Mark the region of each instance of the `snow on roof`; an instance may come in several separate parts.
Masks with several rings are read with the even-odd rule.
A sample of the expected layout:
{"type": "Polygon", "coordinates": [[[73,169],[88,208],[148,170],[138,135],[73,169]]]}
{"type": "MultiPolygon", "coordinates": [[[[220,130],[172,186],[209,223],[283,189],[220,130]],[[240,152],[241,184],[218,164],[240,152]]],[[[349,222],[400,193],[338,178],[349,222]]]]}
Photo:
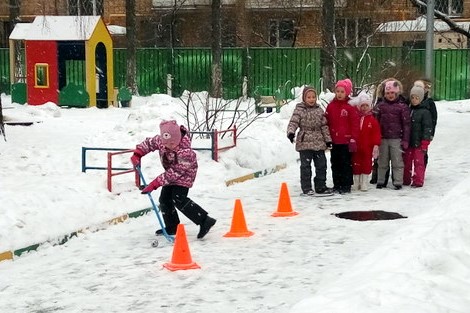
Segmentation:
{"type": "Polygon", "coordinates": [[[37,16],[31,25],[24,39],[27,40],[51,40],[58,41],[81,40],[89,40],[101,16],[37,16]]]}
{"type": "MultiPolygon", "coordinates": [[[[420,16],[415,20],[393,21],[383,23],[378,26],[378,32],[386,33],[389,32],[426,32],[426,17],[420,16]]],[[[446,31],[450,31],[449,26],[443,21],[439,20],[435,20],[434,25],[434,30],[440,32],[446,31]]],[[[470,22],[454,22],[459,26],[464,29],[470,29],[470,22]]]]}
{"type": "Polygon", "coordinates": [[[126,27],[115,25],[108,25],[106,26],[108,30],[111,35],[125,35],[126,33],[126,27]]]}
{"type": "Polygon", "coordinates": [[[16,40],[22,40],[27,36],[28,32],[29,29],[32,23],[17,23],[14,28],[12,32],[9,37],[9,39],[16,40]]]}

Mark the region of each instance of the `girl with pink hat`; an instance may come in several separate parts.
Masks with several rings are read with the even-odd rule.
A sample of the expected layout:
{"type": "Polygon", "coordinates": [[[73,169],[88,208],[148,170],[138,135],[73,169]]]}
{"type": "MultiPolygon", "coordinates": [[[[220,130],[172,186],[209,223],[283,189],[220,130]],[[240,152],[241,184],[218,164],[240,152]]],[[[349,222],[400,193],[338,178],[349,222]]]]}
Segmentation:
{"type": "Polygon", "coordinates": [[[410,110],[404,99],[401,95],[403,90],[401,82],[394,78],[389,78],[384,81],[379,88],[383,93],[383,97],[377,104],[374,109],[375,116],[380,123],[382,139],[379,151],[377,177],[377,189],[386,188],[386,174],[389,168],[390,162],[392,169],[392,178],[394,187],[397,191],[402,188],[404,171],[403,152],[408,149],[410,137],[410,110]]]}
{"type": "Polygon", "coordinates": [[[335,88],[335,97],[328,105],[326,109],[325,114],[333,143],[331,153],[331,165],[334,188],[335,191],[341,194],[350,193],[353,182],[353,174],[351,158],[351,153],[357,152],[357,139],[359,135],[359,117],[357,109],[348,103],[350,95],[352,91],[352,81],[347,79],[337,81],[335,88]]]}
{"type": "MultiPolygon", "coordinates": [[[[187,197],[189,190],[192,186],[196,177],[198,165],[195,152],[191,147],[191,141],[188,131],[183,125],[179,126],[173,119],[169,121],[162,121],[160,124],[160,134],[151,138],[147,138],[141,143],[137,145],[131,160],[134,167],[140,165],[141,158],[151,152],[155,151],[159,152],[160,160],[165,171],[159,175],[142,190],[143,194],[152,192],[152,191],[162,187],[159,199],[159,205],[165,224],[166,232],[171,235],[176,234],[177,226],[180,222],[176,209],[179,210],[195,224],[201,226],[197,238],[202,239],[216,222],[214,218],[210,217],[206,211],[188,197],[187,197]]],[[[163,234],[162,229],[156,231],[157,236],[163,234]]]]}

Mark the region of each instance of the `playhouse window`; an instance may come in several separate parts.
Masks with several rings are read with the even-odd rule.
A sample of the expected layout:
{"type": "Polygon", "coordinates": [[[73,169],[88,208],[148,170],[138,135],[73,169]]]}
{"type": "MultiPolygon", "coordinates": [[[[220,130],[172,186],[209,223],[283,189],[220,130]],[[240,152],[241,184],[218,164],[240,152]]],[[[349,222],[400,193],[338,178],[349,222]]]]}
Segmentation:
{"type": "Polygon", "coordinates": [[[35,87],[40,88],[48,88],[49,86],[49,73],[48,69],[49,65],[48,64],[38,63],[39,64],[35,64],[35,87]]]}

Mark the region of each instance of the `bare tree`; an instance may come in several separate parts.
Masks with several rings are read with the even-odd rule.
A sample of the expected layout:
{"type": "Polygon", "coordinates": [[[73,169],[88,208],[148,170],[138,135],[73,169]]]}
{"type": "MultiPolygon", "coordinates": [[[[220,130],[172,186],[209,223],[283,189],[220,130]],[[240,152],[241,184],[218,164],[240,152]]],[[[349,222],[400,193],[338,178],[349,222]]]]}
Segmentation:
{"type": "Polygon", "coordinates": [[[2,101],[0,96],[0,135],[2,135],[3,136],[5,141],[6,141],[6,137],[3,118],[2,105],[2,101]]]}
{"type": "Polygon", "coordinates": [[[335,1],[329,0],[322,0],[322,39],[321,62],[323,82],[323,89],[332,89],[336,80],[335,75],[335,69],[336,47],[334,30],[335,28],[335,1]]]}
{"type": "Polygon", "coordinates": [[[135,33],[136,25],[136,14],[135,10],[136,2],[135,0],[126,0],[126,33],[127,45],[126,49],[127,53],[127,62],[126,83],[127,87],[131,90],[133,94],[138,95],[138,88],[136,80],[137,73],[136,64],[136,31],[135,33]]]}
{"type": "Polygon", "coordinates": [[[211,95],[216,98],[222,97],[222,69],[221,58],[222,54],[221,35],[221,0],[212,0],[212,42],[211,46],[212,58],[212,84],[211,95]]]}
{"type": "MultiPolygon", "coordinates": [[[[16,79],[24,76],[22,69],[21,50],[21,41],[15,40],[11,41],[14,46],[15,63],[13,76],[15,79],[15,81],[10,82],[13,83],[19,82],[16,79]]],[[[20,20],[20,10],[21,0],[9,0],[9,14],[10,28],[9,33],[11,33],[15,27],[15,26],[20,20]]]]}

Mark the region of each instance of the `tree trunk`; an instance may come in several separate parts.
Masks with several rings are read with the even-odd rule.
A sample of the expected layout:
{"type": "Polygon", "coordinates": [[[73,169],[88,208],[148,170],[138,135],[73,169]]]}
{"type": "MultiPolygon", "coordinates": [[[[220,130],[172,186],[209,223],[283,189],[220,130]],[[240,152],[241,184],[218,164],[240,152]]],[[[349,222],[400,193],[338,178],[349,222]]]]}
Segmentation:
{"type": "Polygon", "coordinates": [[[246,0],[237,0],[235,5],[236,9],[237,36],[238,42],[237,46],[241,47],[246,48],[250,46],[250,37],[251,29],[250,20],[248,15],[248,11],[246,9],[246,0]]]}
{"type": "Polygon", "coordinates": [[[222,98],[222,69],[221,58],[222,54],[221,39],[221,0],[212,0],[212,50],[211,48],[212,56],[212,85],[211,96],[217,98],[222,98]]]}
{"type": "MultiPolygon", "coordinates": [[[[14,40],[10,41],[14,46],[15,59],[14,70],[14,81],[11,82],[11,84],[15,83],[19,81],[24,81],[25,74],[23,73],[22,66],[21,49],[21,45],[20,41],[14,40]]],[[[9,16],[10,26],[9,33],[11,34],[17,23],[20,22],[20,0],[9,0],[9,16]]]]}
{"type": "Polygon", "coordinates": [[[126,86],[131,90],[134,95],[138,95],[138,88],[136,80],[137,71],[136,66],[136,31],[135,33],[136,25],[135,0],[126,0],[126,35],[127,43],[126,47],[127,55],[126,86]]]}
{"type": "Polygon", "coordinates": [[[1,96],[0,99],[0,135],[2,135],[3,136],[5,141],[6,141],[6,137],[4,125],[3,118],[2,105],[1,96]]]}
{"type": "Polygon", "coordinates": [[[321,63],[323,82],[323,92],[327,89],[332,91],[336,80],[335,73],[335,66],[334,62],[336,58],[335,28],[335,12],[334,1],[330,0],[322,0],[322,42],[321,59],[321,63]]]}

